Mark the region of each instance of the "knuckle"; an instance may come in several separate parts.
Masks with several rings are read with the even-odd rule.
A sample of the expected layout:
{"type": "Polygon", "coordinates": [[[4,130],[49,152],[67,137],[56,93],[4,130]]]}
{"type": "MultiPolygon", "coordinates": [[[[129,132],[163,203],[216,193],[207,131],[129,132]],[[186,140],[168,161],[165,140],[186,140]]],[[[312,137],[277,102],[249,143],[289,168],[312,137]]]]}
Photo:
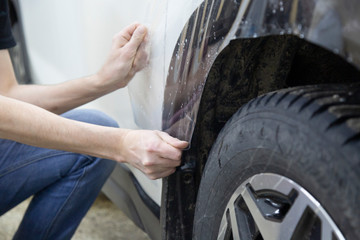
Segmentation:
{"type": "Polygon", "coordinates": [[[145,168],[144,171],[145,174],[149,176],[150,176],[154,174],[154,171],[153,170],[149,168],[145,168]]]}
{"type": "Polygon", "coordinates": [[[148,170],[144,170],[146,171],[144,172],[149,179],[154,180],[158,178],[156,172],[150,169],[146,169],[148,170]]]}
{"type": "Polygon", "coordinates": [[[155,141],[154,141],[150,143],[146,146],[146,151],[150,153],[152,153],[156,152],[160,149],[160,145],[159,142],[155,141]]]}
{"type": "Polygon", "coordinates": [[[156,176],[150,175],[152,176],[148,176],[150,180],[155,180],[159,178],[156,176]]]}
{"type": "Polygon", "coordinates": [[[138,67],[138,62],[135,60],[132,65],[133,68],[137,69],[138,67]]]}
{"type": "MultiPolygon", "coordinates": [[[[150,167],[154,165],[154,162],[152,160],[148,159],[143,161],[143,166],[148,167],[150,167]]],[[[151,171],[151,169],[148,169],[148,171],[151,171]]]]}

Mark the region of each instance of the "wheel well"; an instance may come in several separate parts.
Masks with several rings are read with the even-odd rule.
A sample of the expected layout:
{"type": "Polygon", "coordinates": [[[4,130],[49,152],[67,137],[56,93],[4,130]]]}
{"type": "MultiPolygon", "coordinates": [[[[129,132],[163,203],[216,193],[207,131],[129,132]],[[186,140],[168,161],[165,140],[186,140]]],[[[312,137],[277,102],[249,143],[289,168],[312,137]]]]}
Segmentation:
{"type": "Polygon", "coordinates": [[[287,35],[283,36],[273,36],[254,39],[233,40],[222,52],[216,60],[208,76],[200,105],[197,122],[192,142],[192,154],[196,155],[191,158],[196,160],[196,182],[198,186],[210,149],[218,134],[230,117],[243,105],[259,95],[284,88],[298,86],[329,83],[348,83],[360,81],[360,71],[339,56],[323,48],[308,42],[295,36],[287,35]]]}

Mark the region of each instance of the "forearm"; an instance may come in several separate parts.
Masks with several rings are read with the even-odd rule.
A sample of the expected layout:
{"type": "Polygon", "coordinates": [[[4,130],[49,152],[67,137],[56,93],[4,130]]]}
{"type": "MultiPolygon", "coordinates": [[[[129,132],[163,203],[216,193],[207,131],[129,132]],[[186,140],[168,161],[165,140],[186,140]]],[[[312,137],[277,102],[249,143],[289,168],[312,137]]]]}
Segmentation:
{"type": "Polygon", "coordinates": [[[98,98],[116,89],[108,88],[100,84],[100,79],[98,79],[97,75],[90,75],[92,76],[69,81],[56,85],[15,85],[7,92],[6,96],[30,103],[40,107],[57,114],[60,114],[72,109],[80,106],[98,98]]]}
{"type": "Polygon", "coordinates": [[[122,139],[128,130],[92,125],[63,118],[38,107],[16,100],[0,96],[0,137],[39,147],[49,148],[85,154],[120,161],[125,160],[119,155],[122,139]]]}
{"type": "Polygon", "coordinates": [[[115,90],[117,86],[106,84],[104,84],[104,79],[97,74],[91,76],[69,81],[56,85],[51,86],[29,85],[19,85],[16,81],[9,54],[7,50],[0,50],[0,94],[4,96],[16,99],[33,104],[52,112],[59,114],[82,105],[115,90]]]}

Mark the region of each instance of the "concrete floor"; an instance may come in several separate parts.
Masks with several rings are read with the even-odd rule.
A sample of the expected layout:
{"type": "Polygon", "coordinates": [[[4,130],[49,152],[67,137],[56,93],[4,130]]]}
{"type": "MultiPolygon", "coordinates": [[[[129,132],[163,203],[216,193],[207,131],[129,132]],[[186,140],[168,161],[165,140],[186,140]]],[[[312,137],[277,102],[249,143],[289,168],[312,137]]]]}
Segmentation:
{"type": "MultiPolygon", "coordinates": [[[[101,193],[81,223],[72,240],[149,240],[148,236],[131,222],[115,205],[102,194],[101,193]]],[[[15,208],[0,217],[0,240],[11,240],[12,236],[13,236],[30,200],[27,200],[15,208]]]]}

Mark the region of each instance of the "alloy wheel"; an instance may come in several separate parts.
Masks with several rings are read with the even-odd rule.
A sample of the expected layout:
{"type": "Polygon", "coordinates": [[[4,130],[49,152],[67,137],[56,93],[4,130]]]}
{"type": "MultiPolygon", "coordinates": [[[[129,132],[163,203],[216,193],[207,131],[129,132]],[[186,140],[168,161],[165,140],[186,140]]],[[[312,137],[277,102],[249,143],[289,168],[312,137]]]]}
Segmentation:
{"type": "Polygon", "coordinates": [[[267,240],[298,239],[340,240],[345,239],[341,232],[332,219],[322,206],[312,195],[299,185],[290,179],[276,174],[265,173],[255,175],[240,185],[232,195],[225,209],[220,225],[218,237],[219,240],[238,239],[254,239],[258,240],[263,239],[267,240]]]}

